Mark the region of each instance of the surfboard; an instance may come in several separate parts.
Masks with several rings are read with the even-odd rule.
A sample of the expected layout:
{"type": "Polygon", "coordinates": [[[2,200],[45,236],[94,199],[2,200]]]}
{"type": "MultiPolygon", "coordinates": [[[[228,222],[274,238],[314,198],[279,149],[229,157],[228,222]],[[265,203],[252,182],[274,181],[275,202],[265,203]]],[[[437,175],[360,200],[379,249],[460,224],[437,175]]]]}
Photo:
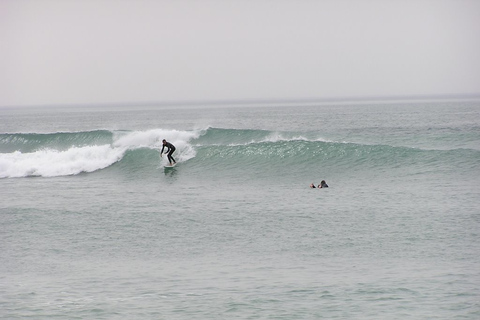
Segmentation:
{"type": "Polygon", "coordinates": [[[163,167],[166,169],[173,168],[177,165],[176,164],[175,162],[173,165],[168,164],[163,167]]]}

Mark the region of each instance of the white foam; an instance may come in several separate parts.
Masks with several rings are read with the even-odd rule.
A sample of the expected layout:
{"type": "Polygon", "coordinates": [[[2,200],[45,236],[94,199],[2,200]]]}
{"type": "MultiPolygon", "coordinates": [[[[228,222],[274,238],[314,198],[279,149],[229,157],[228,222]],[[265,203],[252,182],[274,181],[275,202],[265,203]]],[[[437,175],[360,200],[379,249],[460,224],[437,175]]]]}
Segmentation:
{"type": "Polygon", "coordinates": [[[300,135],[287,137],[283,134],[278,132],[273,132],[269,134],[269,135],[262,139],[258,140],[251,140],[250,142],[244,143],[233,143],[228,145],[231,146],[237,146],[253,144],[269,142],[272,143],[279,142],[300,141],[306,141],[319,142],[317,141],[326,142],[331,142],[331,141],[321,138],[319,138],[311,139],[300,135]]]}
{"type": "Polygon", "coordinates": [[[0,178],[35,176],[51,177],[55,176],[74,175],[83,172],[91,172],[105,168],[120,160],[125,152],[125,148],[113,148],[109,145],[104,145],[100,146],[73,147],[65,151],[51,150],[47,149],[29,153],[16,152],[7,154],[0,154],[0,178]]]}
{"type": "Polygon", "coordinates": [[[194,157],[195,157],[196,153],[189,141],[199,137],[202,130],[190,131],[169,130],[163,129],[151,129],[153,130],[126,132],[115,132],[113,145],[116,147],[134,149],[143,147],[162,150],[162,140],[165,139],[171,143],[176,147],[176,151],[174,155],[177,161],[185,161],[194,157]]]}
{"type": "Polygon", "coordinates": [[[321,137],[313,138],[308,138],[302,135],[294,135],[289,137],[285,137],[285,133],[273,132],[267,136],[262,142],[270,142],[291,141],[298,141],[325,142],[332,142],[332,141],[325,139],[321,137]]]}

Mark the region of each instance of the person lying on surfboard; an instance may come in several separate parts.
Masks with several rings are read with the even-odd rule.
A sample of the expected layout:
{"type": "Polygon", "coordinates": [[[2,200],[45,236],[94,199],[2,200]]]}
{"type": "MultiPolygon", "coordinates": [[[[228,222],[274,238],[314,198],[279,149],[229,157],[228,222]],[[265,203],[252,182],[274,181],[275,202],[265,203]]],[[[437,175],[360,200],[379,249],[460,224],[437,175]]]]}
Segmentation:
{"type": "Polygon", "coordinates": [[[171,166],[176,163],[176,162],[172,155],[173,153],[176,149],[174,145],[168,142],[164,139],[162,141],[163,145],[161,150],[160,155],[162,158],[163,152],[165,147],[167,147],[167,152],[166,150],[165,154],[169,154],[167,156],[170,164],[171,166]],[[172,162],[173,160],[173,164],[172,162]]]}
{"type": "Polygon", "coordinates": [[[311,183],[310,188],[324,188],[328,188],[328,186],[326,182],[324,181],[326,180],[322,180],[320,184],[319,183],[318,187],[316,187],[314,183],[311,183]]]}

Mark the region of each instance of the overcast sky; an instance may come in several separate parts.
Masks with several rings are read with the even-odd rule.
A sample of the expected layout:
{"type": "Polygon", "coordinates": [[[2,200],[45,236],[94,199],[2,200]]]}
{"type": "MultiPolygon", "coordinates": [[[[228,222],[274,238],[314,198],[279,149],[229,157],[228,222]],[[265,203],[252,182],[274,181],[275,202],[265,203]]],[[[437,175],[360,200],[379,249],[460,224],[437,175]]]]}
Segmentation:
{"type": "Polygon", "coordinates": [[[0,0],[0,106],[190,101],[194,100],[315,99],[382,96],[469,94],[480,94],[480,1],[476,0],[363,0],[334,1],[282,0],[157,0],[56,0],[0,0]]]}

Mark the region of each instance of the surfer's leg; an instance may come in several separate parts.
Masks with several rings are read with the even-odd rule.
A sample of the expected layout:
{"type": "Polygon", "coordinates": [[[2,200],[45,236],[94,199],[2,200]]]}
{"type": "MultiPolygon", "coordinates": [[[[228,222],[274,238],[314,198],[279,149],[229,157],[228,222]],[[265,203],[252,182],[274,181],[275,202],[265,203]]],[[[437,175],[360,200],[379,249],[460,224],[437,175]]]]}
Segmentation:
{"type": "Polygon", "coordinates": [[[168,159],[170,163],[171,165],[173,160],[173,164],[174,163],[176,163],[176,162],[172,155],[174,150],[173,150],[169,152],[167,156],[168,156],[168,159]]]}
{"type": "Polygon", "coordinates": [[[177,163],[176,162],[172,155],[175,150],[171,150],[168,154],[168,158],[171,164],[172,162],[173,160],[173,163],[177,163]]]}

